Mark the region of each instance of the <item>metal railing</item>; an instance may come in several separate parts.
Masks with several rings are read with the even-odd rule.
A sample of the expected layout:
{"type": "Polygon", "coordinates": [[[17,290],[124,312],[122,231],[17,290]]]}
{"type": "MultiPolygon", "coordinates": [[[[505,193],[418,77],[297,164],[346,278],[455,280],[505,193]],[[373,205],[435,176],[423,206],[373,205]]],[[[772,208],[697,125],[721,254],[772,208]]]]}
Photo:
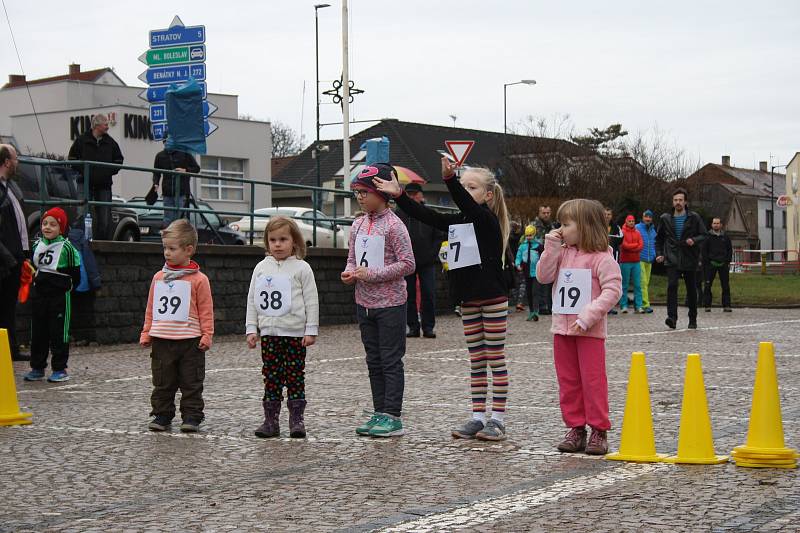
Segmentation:
{"type": "MultiPolygon", "coordinates": [[[[345,231],[339,225],[351,226],[354,218],[337,217],[337,196],[351,197],[353,192],[346,190],[270,181],[263,181],[202,173],[178,172],[172,170],[92,161],[60,161],[20,156],[19,162],[44,168],[63,167],[77,172],[75,179],[82,182],[83,198],[66,200],[62,198],[55,200],[44,199],[47,188],[47,176],[45,172],[40,172],[39,181],[39,200],[26,200],[40,206],[41,216],[48,206],[86,206],[87,210],[93,206],[120,207],[161,211],[177,211],[180,215],[196,213],[200,216],[210,212],[219,215],[227,216],[250,217],[249,245],[253,245],[256,218],[269,218],[276,215],[272,213],[257,213],[255,207],[256,187],[265,187],[311,191],[313,219],[309,219],[301,216],[289,216],[294,219],[312,223],[313,231],[312,245],[317,247],[317,230],[320,222],[329,223],[333,233],[332,239],[334,248],[338,247],[337,233],[345,231]],[[172,176],[175,189],[175,197],[182,199],[179,178],[188,177],[192,180],[203,179],[210,179],[240,184],[249,188],[249,211],[221,210],[214,208],[210,211],[206,209],[176,206],[160,206],[128,202],[102,201],[91,200],[91,172],[94,167],[148,173],[147,183],[152,183],[150,177],[154,172],[172,176]],[[333,194],[333,216],[317,217],[319,199],[322,194],[333,194]]],[[[435,209],[448,212],[458,211],[458,209],[445,206],[430,205],[435,209]]]]}

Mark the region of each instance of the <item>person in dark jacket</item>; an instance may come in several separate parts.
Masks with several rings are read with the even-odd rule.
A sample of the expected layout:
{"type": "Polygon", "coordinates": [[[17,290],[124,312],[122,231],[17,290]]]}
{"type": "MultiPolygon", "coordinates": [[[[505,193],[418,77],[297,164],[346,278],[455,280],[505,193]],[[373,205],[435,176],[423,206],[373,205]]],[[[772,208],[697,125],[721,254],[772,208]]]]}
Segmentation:
{"type": "MultiPolygon", "coordinates": [[[[407,295],[407,324],[408,328],[407,337],[420,337],[420,317],[418,313],[416,293],[417,279],[419,277],[421,303],[420,301],[422,335],[426,338],[436,338],[435,330],[435,320],[436,264],[443,236],[441,232],[435,228],[407,215],[404,210],[398,209],[397,214],[407,228],[412,243],[412,247],[416,265],[416,272],[406,277],[407,295]]],[[[424,206],[424,195],[421,185],[414,183],[409,183],[405,188],[406,195],[412,200],[424,206]]]]}
{"type": "Polygon", "coordinates": [[[20,283],[20,277],[22,264],[28,254],[29,247],[28,234],[22,206],[24,205],[22,192],[12,179],[15,175],[18,163],[16,150],[10,145],[0,143],[0,314],[0,328],[7,329],[12,360],[25,360],[29,358],[20,354],[16,339],[15,311],[20,283]]]}
{"type": "MultiPolygon", "coordinates": [[[[525,286],[525,275],[515,275],[514,285],[510,291],[509,308],[516,308],[517,313],[524,310],[525,286]]],[[[510,230],[508,242],[508,247],[511,255],[515,257],[524,237],[521,223],[515,219],[510,222],[510,230]]]]}
{"type": "MultiPolygon", "coordinates": [[[[188,200],[190,193],[190,176],[176,174],[168,172],[153,172],[153,187],[157,192],[160,185],[164,208],[181,206],[185,208],[188,204],[188,200]],[[163,182],[160,181],[163,175],[163,182]]],[[[154,168],[179,172],[197,173],[201,170],[194,157],[190,153],[166,148],[155,155],[154,168]]],[[[179,209],[164,209],[163,214],[163,227],[167,226],[173,221],[180,217],[179,209]]]]}
{"type": "Polygon", "coordinates": [[[731,240],[723,230],[720,217],[714,217],[712,221],[712,228],[708,231],[707,236],[702,246],[702,253],[706,276],[705,283],[704,302],[706,313],[711,311],[712,296],[711,291],[715,276],[719,274],[722,291],[722,305],[725,312],[732,312],[729,279],[729,270],[733,255],[733,249],[731,240]]]}
{"type": "MultiPolygon", "coordinates": [[[[78,137],[73,143],[68,154],[68,160],[96,161],[106,163],[122,164],[125,159],[116,141],[107,133],[109,128],[108,117],[102,113],[92,116],[91,123],[91,130],[78,137]]],[[[90,166],[88,179],[89,183],[89,199],[93,201],[111,202],[113,177],[120,169],[98,166],[90,166]]],[[[112,237],[109,233],[111,226],[111,206],[94,206],[93,238],[106,241],[112,237]]],[[[75,169],[82,174],[79,180],[79,194],[82,199],[84,192],[84,169],[82,165],[76,165],[75,169]]]]}
{"type": "MultiPolygon", "coordinates": [[[[559,227],[558,221],[552,221],[552,208],[548,205],[542,205],[539,208],[537,217],[532,221],[532,225],[536,228],[537,241],[541,246],[535,250],[540,254],[543,252],[545,236],[553,229],[559,227]]],[[[553,312],[551,310],[552,304],[552,294],[553,284],[540,284],[539,301],[539,314],[544,315],[549,315],[553,312]]]]}
{"type": "Polygon", "coordinates": [[[668,316],[664,323],[673,330],[677,326],[677,297],[679,280],[682,276],[686,286],[689,311],[689,329],[697,329],[697,296],[695,280],[702,244],[706,237],[706,230],[700,215],[686,209],[688,195],[685,189],[679,188],[674,191],[672,198],[673,212],[663,214],[660,219],[656,237],[656,261],[665,265],[668,277],[667,305],[668,316]]]}

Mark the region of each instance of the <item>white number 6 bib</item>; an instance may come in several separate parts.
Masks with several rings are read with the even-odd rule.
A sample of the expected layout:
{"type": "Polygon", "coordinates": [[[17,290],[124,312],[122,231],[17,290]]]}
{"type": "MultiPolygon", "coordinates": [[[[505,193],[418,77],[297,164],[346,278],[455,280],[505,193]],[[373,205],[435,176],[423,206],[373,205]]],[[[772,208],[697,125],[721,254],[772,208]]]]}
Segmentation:
{"type": "Polygon", "coordinates": [[[591,302],[592,278],[591,269],[561,269],[559,272],[555,293],[553,297],[553,304],[552,309],[553,313],[574,315],[579,313],[585,306],[591,302]]]}
{"type": "Polygon", "coordinates": [[[358,234],[355,239],[355,254],[356,266],[363,266],[369,268],[380,269],[384,268],[384,257],[385,237],[378,235],[368,235],[358,234]]]}
{"type": "Polygon", "coordinates": [[[169,281],[162,280],[157,282],[154,290],[153,307],[152,312],[154,321],[166,320],[184,322],[188,322],[191,297],[191,282],[179,280],[169,281]]]}
{"type": "Polygon", "coordinates": [[[481,259],[474,227],[472,223],[454,224],[449,226],[448,231],[448,245],[447,258],[449,270],[453,270],[479,264],[481,263],[481,259]]]}
{"type": "Polygon", "coordinates": [[[290,276],[275,275],[273,276],[262,276],[256,280],[254,296],[254,302],[258,314],[264,316],[277,317],[285,315],[291,311],[292,305],[292,284],[290,276]]]}

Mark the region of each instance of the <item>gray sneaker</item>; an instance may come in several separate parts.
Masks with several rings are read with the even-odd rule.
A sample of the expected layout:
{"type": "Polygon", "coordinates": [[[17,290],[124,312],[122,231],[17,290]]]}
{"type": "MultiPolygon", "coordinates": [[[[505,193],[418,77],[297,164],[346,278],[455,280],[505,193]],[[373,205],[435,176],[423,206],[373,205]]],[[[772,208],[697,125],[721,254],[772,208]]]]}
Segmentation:
{"type": "Polygon", "coordinates": [[[495,419],[490,419],[486,424],[483,430],[479,431],[476,435],[477,440],[498,441],[506,440],[506,430],[503,423],[495,419]]]}
{"type": "Polygon", "coordinates": [[[459,428],[453,429],[451,434],[455,438],[474,439],[478,432],[484,429],[484,423],[479,420],[472,419],[459,428]]]}

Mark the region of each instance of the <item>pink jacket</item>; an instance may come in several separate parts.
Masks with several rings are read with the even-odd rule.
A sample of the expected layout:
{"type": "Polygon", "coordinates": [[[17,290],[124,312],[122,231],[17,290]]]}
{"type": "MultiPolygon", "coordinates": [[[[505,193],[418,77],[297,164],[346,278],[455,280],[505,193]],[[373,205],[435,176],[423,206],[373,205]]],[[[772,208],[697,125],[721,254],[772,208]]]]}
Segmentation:
{"type": "Polygon", "coordinates": [[[399,306],[405,304],[407,299],[406,283],[404,278],[414,272],[416,267],[410,238],[406,226],[391,209],[387,208],[379,213],[370,213],[355,219],[351,227],[348,258],[345,271],[352,271],[356,269],[355,242],[357,235],[381,235],[385,237],[384,256],[384,267],[380,269],[368,268],[368,276],[366,281],[357,281],[355,285],[355,300],[357,304],[369,309],[399,306]]]}
{"type": "MultiPolygon", "coordinates": [[[[548,234],[545,238],[545,247],[537,265],[537,280],[543,284],[555,283],[560,268],[588,268],[592,270],[592,301],[582,309],[578,315],[568,315],[552,314],[551,332],[560,335],[576,335],[568,329],[577,321],[583,327],[583,332],[577,335],[600,338],[607,338],[607,314],[621,298],[621,272],[610,247],[607,252],[582,252],[577,247],[563,245],[558,237],[548,234]]],[[[555,299],[555,284],[553,290],[555,299]]]]}

